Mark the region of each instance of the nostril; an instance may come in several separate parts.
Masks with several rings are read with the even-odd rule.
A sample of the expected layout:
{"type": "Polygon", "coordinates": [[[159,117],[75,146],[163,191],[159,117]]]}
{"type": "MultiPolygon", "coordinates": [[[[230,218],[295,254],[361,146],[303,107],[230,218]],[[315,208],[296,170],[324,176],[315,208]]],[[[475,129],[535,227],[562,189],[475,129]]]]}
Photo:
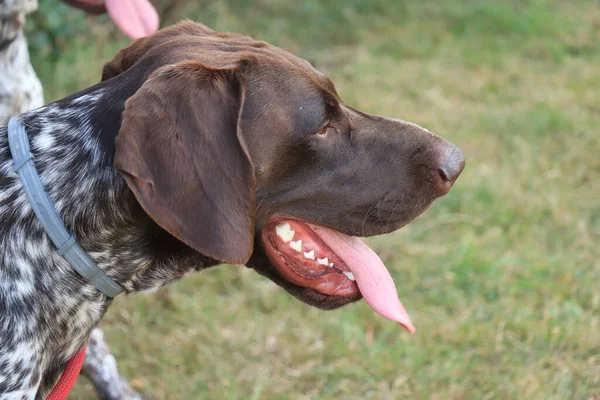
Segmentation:
{"type": "Polygon", "coordinates": [[[448,178],[448,173],[445,168],[444,166],[440,168],[439,167],[438,171],[443,180],[448,181],[450,181],[449,176],[448,178]]]}
{"type": "Polygon", "coordinates": [[[451,184],[453,184],[456,180],[462,171],[464,167],[465,163],[464,156],[461,150],[455,147],[448,153],[446,160],[443,164],[438,170],[439,173],[442,178],[443,179],[451,184]]]}

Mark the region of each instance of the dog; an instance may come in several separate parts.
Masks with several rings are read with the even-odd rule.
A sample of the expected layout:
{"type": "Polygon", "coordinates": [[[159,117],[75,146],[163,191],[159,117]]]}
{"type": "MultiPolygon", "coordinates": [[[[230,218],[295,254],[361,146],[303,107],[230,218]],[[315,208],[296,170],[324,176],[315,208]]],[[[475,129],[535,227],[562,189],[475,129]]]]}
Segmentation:
{"type": "MultiPolygon", "coordinates": [[[[356,238],[389,233],[409,223],[439,197],[447,193],[465,166],[462,152],[446,140],[413,123],[363,113],[342,102],[330,80],[304,60],[274,46],[237,34],[219,33],[197,23],[186,21],[131,43],[103,67],[101,83],[16,118],[28,133],[35,168],[58,214],[81,248],[127,294],[153,291],[191,272],[226,263],[247,265],[307,304],[329,311],[364,297],[376,312],[413,330],[410,320],[400,304],[391,279],[377,255],[356,238]]],[[[0,129],[0,399],[43,399],[52,388],[70,358],[83,346],[91,330],[98,324],[112,300],[75,271],[52,244],[32,210],[12,160],[6,126],[0,129]]]]}

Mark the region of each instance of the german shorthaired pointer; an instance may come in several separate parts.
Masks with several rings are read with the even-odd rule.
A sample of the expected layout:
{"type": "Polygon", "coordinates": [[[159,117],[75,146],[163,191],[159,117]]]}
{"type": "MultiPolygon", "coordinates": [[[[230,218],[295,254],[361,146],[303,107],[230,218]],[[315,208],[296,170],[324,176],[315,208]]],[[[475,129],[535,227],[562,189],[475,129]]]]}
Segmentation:
{"type": "MultiPolygon", "coordinates": [[[[27,129],[36,170],[65,225],[88,255],[127,293],[150,292],[187,274],[223,263],[246,264],[304,302],[322,309],[334,309],[364,297],[376,312],[413,330],[409,317],[400,304],[393,282],[379,258],[354,236],[371,236],[396,231],[425,210],[437,197],[446,194],[464,167],[463,153],[447,141],[412,123],[365,114],[341,102],[331,81],[305,61],[279,48],[235,34],[218,33],[193,22],[184,22],[124,47],[103,69],[102,83],[21,116],[16,120],[27,129]]],[[[42,399],[49,392],[69,359],[79,350],[112,301],[74,271],[52,244],[36,218],[13,166],[5,126],[0,129],[0,399],[42,399]]]]}

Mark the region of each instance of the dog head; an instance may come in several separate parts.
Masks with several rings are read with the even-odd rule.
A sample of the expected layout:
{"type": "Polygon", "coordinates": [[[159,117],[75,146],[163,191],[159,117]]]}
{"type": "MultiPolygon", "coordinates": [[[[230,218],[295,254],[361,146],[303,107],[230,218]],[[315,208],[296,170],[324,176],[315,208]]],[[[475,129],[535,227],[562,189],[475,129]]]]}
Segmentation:
{"type": "Polygon", "coordinates": [[[249,265],[303,301],[325,309],[335,308],[365,296],[369,304],[388,301],[376,293],[393,290],[373,287],[388,280],[375,255],[355,238],[388,233],[401,228],[425,210],[435,199],[447,193],[465,166],[462,152],[446,140],[410,122],[367,114],[344,103],[330,80],[304,60],[274,46],[239,35],[217,33],[201,25],[186,22],[143,39],[120,51],[104,68],[103,79],[120,79],[123,85],[136,87],[135,94],[127,100],[122,125],[116,141],[115,164],[145,211],[164,229],[197,251],[219,261],[249,265]]]}

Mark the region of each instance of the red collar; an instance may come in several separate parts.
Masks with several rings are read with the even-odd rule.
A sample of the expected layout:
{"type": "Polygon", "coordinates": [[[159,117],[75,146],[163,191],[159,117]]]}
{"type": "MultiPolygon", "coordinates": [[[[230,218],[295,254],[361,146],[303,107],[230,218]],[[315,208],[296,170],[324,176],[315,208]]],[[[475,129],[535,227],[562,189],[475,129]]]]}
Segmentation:
{"type": "Polygon", "coordinates": [[[68,362],[59,380],[51,392],[45,400],[65,400],[73,387],[82,367],[86,352],[86,346],[84,345],[82,349],[68,362]]]}

